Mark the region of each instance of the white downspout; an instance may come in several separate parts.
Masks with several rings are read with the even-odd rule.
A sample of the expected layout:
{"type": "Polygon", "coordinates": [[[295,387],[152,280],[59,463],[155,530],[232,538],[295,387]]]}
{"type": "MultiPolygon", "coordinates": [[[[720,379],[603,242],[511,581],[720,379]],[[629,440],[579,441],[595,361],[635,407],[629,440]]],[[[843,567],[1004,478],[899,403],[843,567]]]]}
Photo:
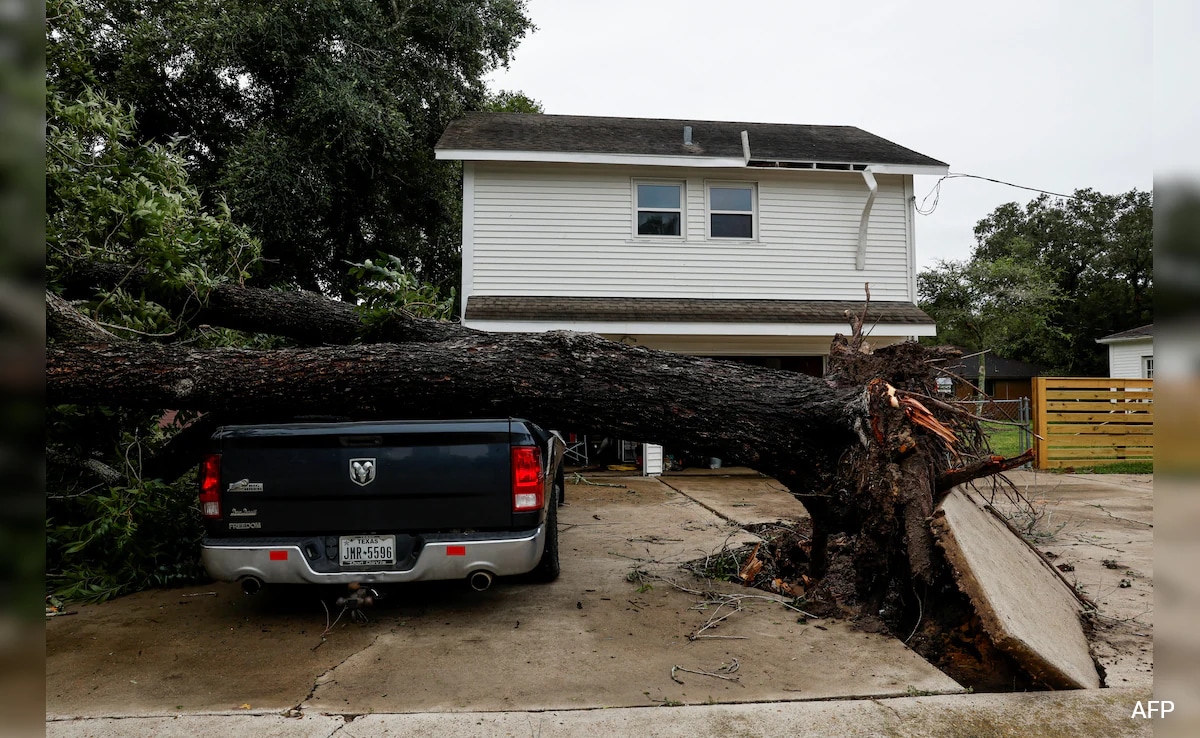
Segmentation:
{"type": "Polygon", "coordinates": [[[744,159],[747,166],[751,157],[749,140],[748,137],[748,131],[741,131],[741,139],[744,159]]]}
{"type": "Polygon", "coordinates": [[[868,225],[870,213],[876,196],[878,187],[870,166],[861,171],[869,191],[861,216],[858,239],[858,248],[856,258],[856,270],[865,270],[865,263],[868,225]]]}

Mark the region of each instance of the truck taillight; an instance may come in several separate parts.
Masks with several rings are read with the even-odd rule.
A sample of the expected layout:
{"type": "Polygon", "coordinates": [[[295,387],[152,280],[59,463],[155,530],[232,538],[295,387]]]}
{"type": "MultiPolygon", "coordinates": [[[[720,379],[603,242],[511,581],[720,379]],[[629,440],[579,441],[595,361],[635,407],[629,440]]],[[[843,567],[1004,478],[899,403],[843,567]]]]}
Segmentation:
{"type": "Polygon", "coordinates": [[[542,466],[540,448],[525,446],[516,446],[511,448],[513,512],[522,512],[540,509],[543,505],[542,466]]]}
{"type": "Polygon", "coordinates": [[[203,518],[220,518],[221,514],[220,507],[220,492],[219,488],[220,468],[220,454],[209,454],[204,457],[200,466],[200,493],[199,497],[203,518]]]}

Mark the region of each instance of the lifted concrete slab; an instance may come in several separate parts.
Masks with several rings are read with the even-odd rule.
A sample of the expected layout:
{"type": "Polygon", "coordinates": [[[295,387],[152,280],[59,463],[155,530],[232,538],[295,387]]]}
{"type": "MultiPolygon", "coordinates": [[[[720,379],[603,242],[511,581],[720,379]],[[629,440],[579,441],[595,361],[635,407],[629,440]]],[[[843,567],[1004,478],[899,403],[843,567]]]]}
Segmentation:
{"type": "Polygon", "coordinates": [[[1055,689],[1074,688],[1099,688],[1101,684],[1080,619],[1083,607],[1073,592],[1036,552],[1014,534],[978,494],[959,486],[948,495],[933,516],[931,527],[953,568],[960,589],[967,594],[996,646],[1008,653],[1032,675],[1055,689]]]}

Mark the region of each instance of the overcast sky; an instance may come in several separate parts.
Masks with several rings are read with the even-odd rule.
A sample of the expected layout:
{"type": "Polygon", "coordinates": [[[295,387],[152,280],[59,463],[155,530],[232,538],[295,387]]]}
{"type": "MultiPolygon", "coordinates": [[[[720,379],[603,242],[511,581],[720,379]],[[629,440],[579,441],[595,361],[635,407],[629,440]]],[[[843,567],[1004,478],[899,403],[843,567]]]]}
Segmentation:
{"type": "MultiPolygon", "coordinates": [[[[951,171],[980,175],[1056,192],[1090,187],[1109,194],[1152,187],[1152,13],[1150,0],[1099,0],[1011,2],[988,5],[970,2],[781,2],[722,0],[529,0],[529,14],[538,28],[521,44],[509,69],[489,77],[490,88],[520,90],[543,103],[546,113],[787,123],[853,125],[950,164],[951,171]]],[[[970,256],[974,224],[1003,202],[1026,202],[1036,194],[973,179],[946,180],[936,212],[917,218],[917,265],[970,256]]],[[[936,182],[936,177],[916,177],[918,202],[936,182]]]]}

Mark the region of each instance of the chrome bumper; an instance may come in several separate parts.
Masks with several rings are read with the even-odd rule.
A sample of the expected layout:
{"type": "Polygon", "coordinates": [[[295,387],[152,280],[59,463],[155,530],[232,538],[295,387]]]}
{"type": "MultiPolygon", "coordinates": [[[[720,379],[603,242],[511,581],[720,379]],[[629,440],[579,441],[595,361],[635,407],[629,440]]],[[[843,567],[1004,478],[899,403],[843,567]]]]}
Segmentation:
{"type": "Polygon", "coordinates": [[[512,537],[490,539],[440,540],[425,543],[414,565],[409,570],[359,570],[328,572],[315,571],[309,564],[300,546],[282,542],[270,545],[238,545],[235,541],[227,544],[210,540],[201,547],[202,562],[214,580],[231,582],[254,576],[265,583],[290,584],[396,583],[405,582],[462,579],[477,571],[485,571],[497,576],[520,575],[531,571],[537,566],[543,551],[546,527],[543,523],[531,534],[512,537]],[[449,547],[455,547],[465,553],[450,555],[449,547]]]}

